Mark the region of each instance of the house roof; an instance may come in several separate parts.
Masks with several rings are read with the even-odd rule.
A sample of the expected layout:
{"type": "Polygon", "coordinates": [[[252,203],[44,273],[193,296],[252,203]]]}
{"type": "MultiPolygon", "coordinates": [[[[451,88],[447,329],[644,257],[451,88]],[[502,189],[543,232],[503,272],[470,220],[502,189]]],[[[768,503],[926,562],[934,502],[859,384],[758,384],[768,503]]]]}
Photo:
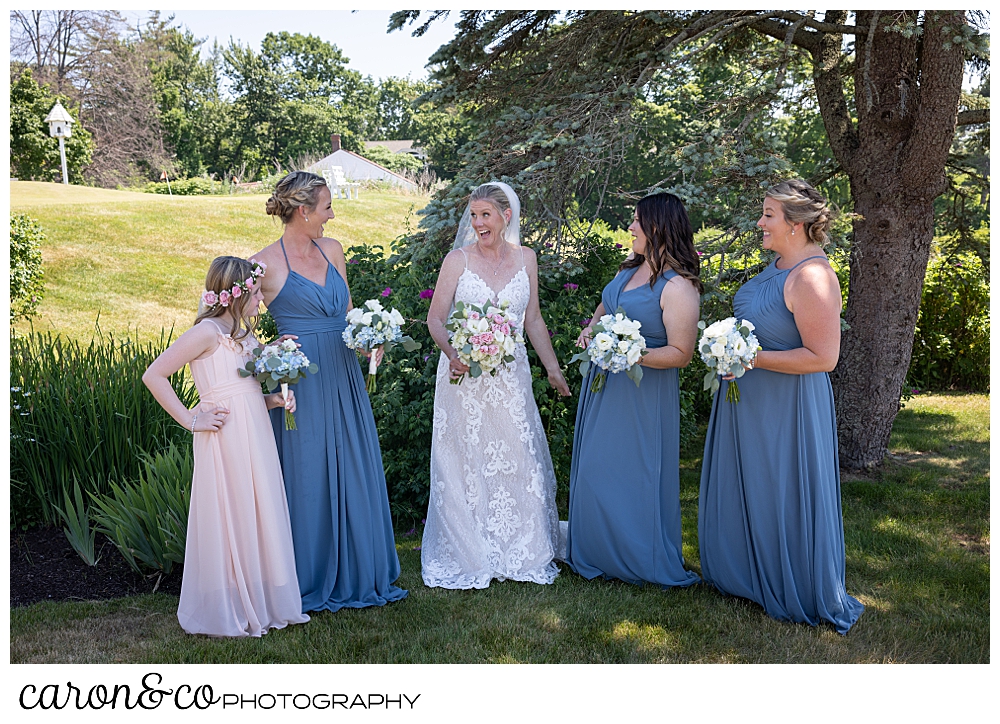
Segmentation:
{"type": "Polygon", "coordinates": [[[416,151],[413,140],[395,140],[391,141],[364,141],[365,148],[371,148],[377,146],[383,146],[387,148],[393,153],[416,151]]]}
{"type": "Polygon", "coordinates": [[[395,172],[367,158],[346,149],[341,148],[312,165],[306,170],[313,169],[321,169],[333,164],[328,164],[327,161],[333,161],[338,154],[347,154],[398,178],[403,183],[417,189],[417,184],[395,172]]]}

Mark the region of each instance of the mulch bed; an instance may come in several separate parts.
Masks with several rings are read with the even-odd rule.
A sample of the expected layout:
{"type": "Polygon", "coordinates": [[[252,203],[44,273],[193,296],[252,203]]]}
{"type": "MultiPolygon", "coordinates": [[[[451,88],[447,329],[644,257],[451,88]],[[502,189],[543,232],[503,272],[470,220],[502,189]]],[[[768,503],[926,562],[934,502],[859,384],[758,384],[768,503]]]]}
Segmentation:
{"type": "Polygon", "coordinates": [[[157,592],[179,595],[182,575],[181,566],[174,566],[170,575],[162,577],[157,588],[157,576],[146,577],[133,571],[111,541],[102,535],[98,534],[95,548],[101,552],[100,561],[93,567],[87,566],[71,546],[60,528],[50,527],[34,527],[24,531],[12,531],[10,535],[10,565],[11,607],[27,606],[40,601],[71,601],[104,600],[152,592],[155,586],[157,592]]]}

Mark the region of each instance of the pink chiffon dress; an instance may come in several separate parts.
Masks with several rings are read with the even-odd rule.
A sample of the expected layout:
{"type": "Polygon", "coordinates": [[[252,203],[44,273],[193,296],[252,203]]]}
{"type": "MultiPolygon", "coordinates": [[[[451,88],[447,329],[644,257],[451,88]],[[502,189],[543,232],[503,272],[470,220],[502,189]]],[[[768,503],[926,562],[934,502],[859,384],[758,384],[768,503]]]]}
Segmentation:
{"type": "Polygon", "coordinates": [[[191,361],[190,368],[200,399],[199,410],[207,411],[220,406],[230,410],[226,422],[217,432],[196,432],[193,437],[194,469],[181,593],[177,617],[186,633],[231,637],[261,636],[269,630],[310,620],[302,611],[295,565],[288,509],[277,449],[260,384],[252,377],[240,377],[237,370],[249,360],[258,342],[252,335],[237,343],[212,319],[199,322],[217,327],[220,344],[209,356],[191,361]]]}

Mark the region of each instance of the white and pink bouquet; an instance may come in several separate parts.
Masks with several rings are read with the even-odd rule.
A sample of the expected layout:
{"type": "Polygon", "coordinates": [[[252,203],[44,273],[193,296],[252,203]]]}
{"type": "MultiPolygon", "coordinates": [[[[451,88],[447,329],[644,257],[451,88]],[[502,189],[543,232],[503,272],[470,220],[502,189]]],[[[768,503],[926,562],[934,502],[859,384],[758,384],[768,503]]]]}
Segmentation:
{"type": "MultiPolygon", "coordinates": [[[[698,348],[702,359],[709,368],[704,380],[704,388],[714,394],[720,387],[719,376],[727,376],[731,374],[738,378],[742,377],[746,371],[745,365],[751,365],[760,349],[757,338],[753,333],[754,325],[745,319],[739,324],[734,316],[706,325],[705,321],[699,321],[698,327],[704,331],[698,343],[698,348]]],[[[726,398],[728,402],[737,403],[740,399],[739,387],[735,379],[729,383],[726,398]]]]}
{"type": "MultiPolygon", "coordinates": [[[[289,384],[295,384],[308,373],[315,374],[318,370],[318,366],[310,362],[293,340],[287,339],[281,342],[253,350],[254,359],[248,360],[244,368],[237,369],[241,377],[255,376],[258,381],[264,385],[270,394],[279,387],[287,404],[289,384]]],[[[285,408],[285,430],[297,429],[293,414],[285,408]]]]}
{"type": "Polygon", "coordinates": [[[639,332],[641,322],[629,319],[625,314],[623,308],[619,307],[614,314],[606,314],[592,327],[595,334],[586,350],[578,353],[571,358],[570,363],[580,362],[580,372],[585,378],[589,371],[589,367],[592,363],[599,369],[591,383],[590,388],[591,393],[598,393],[603,389],[608,373],[625,372],[638,388],[643,375],[642,369],[638,362],[647,353],[645,339],[639,332]]]}
{"type": "MultiPolygon", "coordinates": [[[[458,353],[459,360],[470,368],[468,374],[474,379],[487,372],[494,376],[504,364],[512,362],[516,345],[524,341],[507,311],[510,302],[506,300],[498,307],[488,300],[479,306],[458,301],[445,326],[449,333],[449,341],[458,353]]],[[[450,380],[452,384],[461,384],[464,376],[450,380]]]]}
{"type": "Polygon", "coordinates": [[[367,380],[367,389],[370,394],[376,392],[377,350],[381,346],[387,353],[396,344],[401,344],[408,353],[420,349],[421,344],[402,334],[401,327],[405,320],[397,309],[385,310],[379,301],[373,299],[365,302],[362,306],[351,309],[347,314],[348,325],[342,333],[342,337],[346,345],[353,350],[361,349],[370,353],[367,380]]]}

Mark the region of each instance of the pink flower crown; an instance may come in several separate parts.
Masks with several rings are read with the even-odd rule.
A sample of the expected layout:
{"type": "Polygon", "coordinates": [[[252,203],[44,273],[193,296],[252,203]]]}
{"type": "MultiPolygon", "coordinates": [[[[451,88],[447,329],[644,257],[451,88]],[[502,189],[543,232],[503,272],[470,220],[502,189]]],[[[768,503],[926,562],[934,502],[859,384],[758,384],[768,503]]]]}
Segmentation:
{"type": "Polygon", "coordinates": [[[226,308],[232,300],[240,297],[245,293],[249,294],[256,281],[265,274],[266,264],[250,258],[252,266],[250,277],[243,281],[237,281],[232,287],[218,292],[208,291],[203,292],[201,299],[207,308],[212,308],[218,304],[226,308]]]}

